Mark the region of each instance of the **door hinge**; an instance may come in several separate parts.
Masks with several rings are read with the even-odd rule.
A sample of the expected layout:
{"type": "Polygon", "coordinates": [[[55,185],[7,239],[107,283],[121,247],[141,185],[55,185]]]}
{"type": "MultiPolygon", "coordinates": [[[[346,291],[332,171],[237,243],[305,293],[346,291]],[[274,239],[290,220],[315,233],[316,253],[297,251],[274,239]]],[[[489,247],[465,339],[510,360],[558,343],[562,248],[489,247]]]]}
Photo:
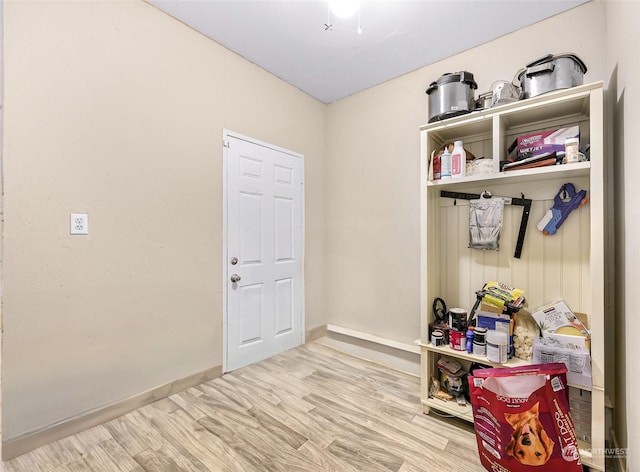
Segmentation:
{"type": "Polygon", "coordinates": [[[230,144],[229,141],[223,140],[223,147],[228,148],[230,148],[230,144]]]}

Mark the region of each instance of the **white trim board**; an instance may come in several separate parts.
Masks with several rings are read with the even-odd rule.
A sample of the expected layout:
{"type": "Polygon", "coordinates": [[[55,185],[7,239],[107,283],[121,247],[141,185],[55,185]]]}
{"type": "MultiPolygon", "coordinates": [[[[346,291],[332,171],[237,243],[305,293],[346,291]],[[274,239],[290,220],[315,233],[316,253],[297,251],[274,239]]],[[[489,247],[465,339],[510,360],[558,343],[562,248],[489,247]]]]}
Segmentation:
{"type": "Polygon", "coordinates": [[[356,357],[418,377],[420,373],[420,355],[416,346],[411,344],[388,339],[367,333],[334,325],[327,325],[327,334],[316,342],[356,357]]]}
{"type": "Polygon", "coordinates": [[[400,350],[416,354],[420,354],[420,348],[418,345],[414,345],[381,337],[371,334],[331,324],[327,324],[327,331],[331,333],[336,333],[367,341],[400,350]]]}
{"type": "Polygon", "coordinates": [[[97,408],[83,412],[77,415],[12,438],[3,438],[2,447],[2,460],[6,461],[28,452],[44,445],[109,421],[144,406],[189,388],[222,376],[222,366],[216,366],[205,370],[167,383],[148,390],[97,408]]]}

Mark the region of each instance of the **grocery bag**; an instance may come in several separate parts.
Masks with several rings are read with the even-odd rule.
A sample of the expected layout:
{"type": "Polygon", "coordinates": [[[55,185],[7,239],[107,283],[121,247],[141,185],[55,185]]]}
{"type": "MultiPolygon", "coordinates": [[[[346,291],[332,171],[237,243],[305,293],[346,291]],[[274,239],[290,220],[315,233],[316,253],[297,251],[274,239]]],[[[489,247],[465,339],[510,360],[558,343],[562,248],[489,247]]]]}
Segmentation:
{"type": "Polygon", "coordinates": [[[576,472],[582,470],[576,435],[570,412],[566,374],[566,365],[562,363],[550,363],[522,367],[478,369],[469,377],[470,394],[480,461],[487,470],[495,472],[545,471],[562,472],[576,472]]]}

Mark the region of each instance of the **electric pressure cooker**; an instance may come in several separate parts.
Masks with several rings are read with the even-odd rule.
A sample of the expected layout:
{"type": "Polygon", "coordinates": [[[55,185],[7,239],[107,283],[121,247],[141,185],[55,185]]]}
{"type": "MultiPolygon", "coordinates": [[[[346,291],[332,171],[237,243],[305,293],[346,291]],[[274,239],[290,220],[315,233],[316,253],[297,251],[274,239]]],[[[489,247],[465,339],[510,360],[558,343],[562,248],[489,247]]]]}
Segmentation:
{"type": "Polygon", "coordinates": [[[473,74],[465,70],[460,72],[443,74],[437,81],[431,83],[426,91],[429,98],[429,122],[433,122],[468,113],[475,109],[475,103],[474,90],[477,89],[477,84],[474,80],[473,74]]]}

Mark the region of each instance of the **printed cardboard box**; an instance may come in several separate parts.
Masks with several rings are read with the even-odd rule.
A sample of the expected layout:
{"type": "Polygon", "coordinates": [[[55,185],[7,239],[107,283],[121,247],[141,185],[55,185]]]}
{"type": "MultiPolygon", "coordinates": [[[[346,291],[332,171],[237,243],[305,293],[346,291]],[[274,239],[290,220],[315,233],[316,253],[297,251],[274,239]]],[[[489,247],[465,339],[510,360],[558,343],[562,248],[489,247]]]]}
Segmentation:
{"type": "Polygon", "coordinates": [[[565,152],[565,138],[579,138],[580,134],[579,130],[579,126],[575,126],[540,132],[523,135],[517,137],[517,160],[538,156],[549,153],[556,152],[565,152]]]}
{"type": "Polygon", "coordinates": [[[567,367],[567,379],[569,383],[587,389],[592,389],[592,373],[590,352],[584,347],[573,347],[569,348],[558,346],[553,339],[545,338],[535,338],[533,348],[533,363],[544,363],[563,362],[567,367]]]}
{"type": "Polygon", "coordinates": [[[561,347],[573,347],[590,349],[590,333],[585,325],[568,306],[564,300],[559,300],[552,303],[536,308],[532,315],[535,320],[538,324],[543,338],[549,338],[555,340],[557,345],[561,347]]]}

